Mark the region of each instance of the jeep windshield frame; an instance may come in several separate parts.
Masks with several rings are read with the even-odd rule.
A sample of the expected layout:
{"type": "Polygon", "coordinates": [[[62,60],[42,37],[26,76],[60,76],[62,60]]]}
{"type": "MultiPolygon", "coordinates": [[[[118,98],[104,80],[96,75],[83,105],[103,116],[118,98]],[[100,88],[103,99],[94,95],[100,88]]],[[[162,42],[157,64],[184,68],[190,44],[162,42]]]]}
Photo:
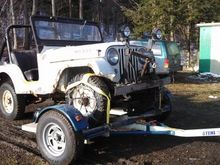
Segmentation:
{"type": "Polygon", "coordinates": [[[90,21],[75,19],[57,17],[39,16],[31,16],[30,20],[35,40],[38,46],[38,47],[47,46],[65,46],[92,44],[99,43],[103,43],[103,40],[100,29],[97,23],[90,21]],[[83,37],[88,37],[86,38],[83,37]]]}

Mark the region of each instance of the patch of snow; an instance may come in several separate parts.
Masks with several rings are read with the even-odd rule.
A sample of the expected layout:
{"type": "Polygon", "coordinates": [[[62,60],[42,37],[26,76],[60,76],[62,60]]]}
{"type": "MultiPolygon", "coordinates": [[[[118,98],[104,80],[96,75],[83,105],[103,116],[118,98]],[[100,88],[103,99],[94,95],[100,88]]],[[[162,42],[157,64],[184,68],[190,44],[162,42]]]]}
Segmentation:
{"type": "Polygon", "coordinates": [[[220,82],[220,75],[209,72],[205,72],[203,73],[198,73],[194,75],[188,76],[188,79],[193,80],[195,80],[201,82],[220,82]]]}
{"type": "Polygon", "coordinates": [[[214,99],[218,99],[218,96],[216,96],[210,95],[209,98],[214,99]]]}
{"type": "Polygon", "coordinates": [[[199,70],[199,66],[197,65],[193,67],[194,72],[198,72],[199,70]]]}
{"type": "Polygon", "coordinates": [[[220,75],[219,74],[215,74],[210,72],[203,72],[205,73],[200,73],[200,75],[205,76],[211,76],[216,78],[220,78],[220,75]]]}

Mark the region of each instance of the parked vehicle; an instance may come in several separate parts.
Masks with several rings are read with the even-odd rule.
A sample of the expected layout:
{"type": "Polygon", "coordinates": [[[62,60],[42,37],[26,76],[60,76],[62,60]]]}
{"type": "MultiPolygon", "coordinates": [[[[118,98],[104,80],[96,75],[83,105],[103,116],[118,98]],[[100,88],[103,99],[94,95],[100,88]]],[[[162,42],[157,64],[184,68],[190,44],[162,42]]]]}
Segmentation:
{"type": "MultiPolygon", "coordinates": [[[[156,73],[157,73],[159,77],[164,78],[171,76],[173,73],[182,69],[181,62],[181,57],[180,50],[176,42],[172,41],[160,40],[155,40],[153,43],[151,50],[152,50],[155,57],[156,63],[157,64],[156,73]]],[[[137,40],[131,41],[131,44],[133,44],[141,46],[148,47],[148,41],[147,39],[143,39],[141,40],[137,40]]]]}
{"type": "MultiPolygon", "coordinates": [[[[96,23],[84,20],[78,20],[56,17],[36,16],[32,16],[30,20],[32,25],[11,25],[7,29],[3,45],[0,52],[0,112],[1,116],[7,119],[17,119],[22,117],[25,110],[25,106],[31,103],[37,103],[46,99],[51,98],[57,102],[65,102],[72,105],[82,113],[82,115],[88,117],[90,123],[96,125],[105,121],[105,117],[107,102],[105,95],[109,96],[111,103],[111,109],[110,113],[122,112],[131,115],[135,115],[151,111],[153,116],[160,115],[166,115],[171,109],[169,98],[164,95],[166,90],[164,90],[161,82],[155,74],[154,61],[154,57],[148,55],[144,48],[140,46],[127,44],[127,42],[118,42],[104,43],[99,28],[96,23]],[[91,85],[101,89],[106,95],[99,94],[95,89],[83,84],[73,85],[84,79],[91,85]],[[28,34],[29,45],[28,49],[23,47],[24,34],[28,34]],[[17,40],[18,48],[13,48],[15,33],[17,40]],[[90,78],[85,78],[88,74],[94,74],[90,78]]],[[[126,34],[130,33],[127,28],[126,34]]]]}

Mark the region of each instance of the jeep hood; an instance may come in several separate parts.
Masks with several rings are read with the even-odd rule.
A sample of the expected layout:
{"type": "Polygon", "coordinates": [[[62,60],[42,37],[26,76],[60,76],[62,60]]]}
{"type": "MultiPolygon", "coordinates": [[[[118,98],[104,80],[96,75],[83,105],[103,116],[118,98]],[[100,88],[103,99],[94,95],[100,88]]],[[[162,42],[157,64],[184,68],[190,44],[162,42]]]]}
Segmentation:
{"type": "Polygon", "coordinates": [[[113,47],[123,47],[124,45],[123,43],[119,42],[111,42],[109,43],[103,43],[87,45],[75,46],[56,47],[49,46],[45,46],[40,54],[41,58],[49,62],[60,62],[78,60],[87,59],[91,59],[104,57],[108,48],[113,47]]]}

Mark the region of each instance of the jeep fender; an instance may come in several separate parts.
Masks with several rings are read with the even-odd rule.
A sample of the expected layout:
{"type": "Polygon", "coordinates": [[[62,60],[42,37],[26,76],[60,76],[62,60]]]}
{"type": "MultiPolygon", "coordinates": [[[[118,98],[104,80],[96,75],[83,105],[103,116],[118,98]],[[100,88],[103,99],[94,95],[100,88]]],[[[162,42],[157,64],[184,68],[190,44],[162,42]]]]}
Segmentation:
{"type": "Polygon", "coordinates": [[[103,58],[99,58],[98,60],[90,60],[90,61],[87,65],[92,68],[95,74],[101,76],[105,77],[109,79],[114,82],[118,82],[120,78],[120,76],[118,72],[116,72],[114,68],[103,58]]]}
{"type": "Polygon", "coordinates": [[[54,111],[58,111],[60,113],[65,116],[72,126],[75,131],[79,131],[87,129],[89,125],[87,119],[88,118],[83,117],[81,113],[77,109],[72,106],[68,104],[59,104],[61,105],[56,105],[47,107],[39,111],[36,111],[34,115],[34,122],[37,123],[42,115],[44,115],[44,113],[52,110],[54,111]]]}
{"type": "MultiPolygon", "coordinates": [[[[19,67],[16,65],[11,64],[9,65],[5,64],[7,65],[4,65],[0,66],[0,79],[2,75],[2,78],[4,79],[5,77],[3,76],[9,77],[12,82],[16,93],[18,94],[31,93],[29,92],[30,90],[30,86],[29,86],[27,81],[25,80],[24,76],[21,71],[19,67]]],[[[1,84],[3,80],[2,79],[1,80],[1,84]]]]}
{"type": "MultiPolygon", "coordinates": [[[[77,60],[69,62],[59,70],[56,71],[57,74],[55,78],[52,76],[49,77],[47,76],[49,73],[45,75],[47,79],[51,77],[54,80],[48,80],[46,85],[48,85],[50,81],[51,82],[56,82],[56,84],[50,84],[50,88],[54,86],[64,92],[66,88],[62,88],[63,84],[68,84],[65,79],[65,77],[63,81],[62,78],[66,75],[65,72],[67,70],[74,70],[74,68],[80,69],[78,68],[83,67],[83,68],[87,67],[90,68],[93,72],[95,75],[99,76],[104,77],[114,82],[118,82],[120,78],[119,72],[115,71],[117,69],[112,66],[103,58],[95,58],[97,59],[83,60],[77,60]]],[[[55,68],[56,66],[58,70],[58,63],[56,63],[57,65],[50,68],[54,68],[53,71],[57,69],[55,68]]],[[[70,75],[73,77],[76,75],[70,75]]],[[[83,72],[78,72],[81,73],[83,72]]],[[[75,73],[77,73],[76,71],[75,73]]],[[[51,90],[53,90],[52,88],[51,90]]]]}

